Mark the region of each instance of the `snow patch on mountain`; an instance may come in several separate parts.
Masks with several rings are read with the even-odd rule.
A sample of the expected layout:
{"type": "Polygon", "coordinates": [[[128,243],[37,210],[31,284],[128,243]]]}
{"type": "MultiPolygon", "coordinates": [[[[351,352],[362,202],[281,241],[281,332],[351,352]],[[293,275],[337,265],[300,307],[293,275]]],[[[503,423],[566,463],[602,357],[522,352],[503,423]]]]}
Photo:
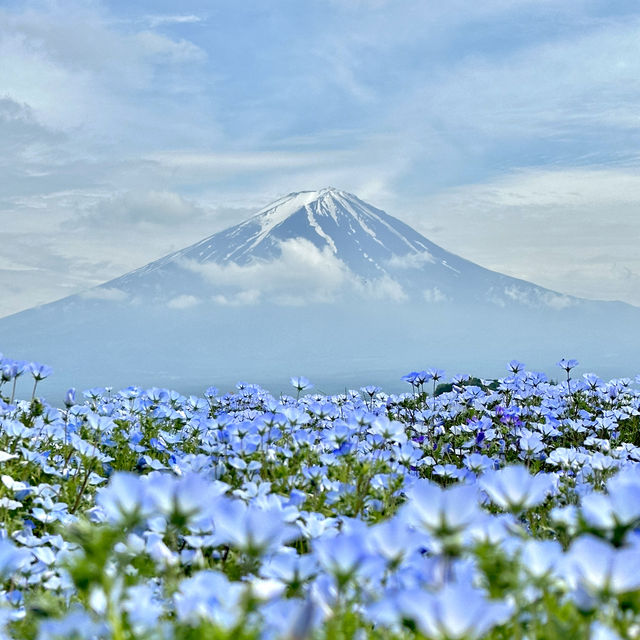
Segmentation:
{"type": "Polygon", "coordinates": [[[403,269],[420,269],[427,264],[435,264],[436,260],[432,254],[427,251],[422,251],[424,252],[411,253],[404,255],[394,255],[387,261],[387,265],[392,268],[403,269]]]}

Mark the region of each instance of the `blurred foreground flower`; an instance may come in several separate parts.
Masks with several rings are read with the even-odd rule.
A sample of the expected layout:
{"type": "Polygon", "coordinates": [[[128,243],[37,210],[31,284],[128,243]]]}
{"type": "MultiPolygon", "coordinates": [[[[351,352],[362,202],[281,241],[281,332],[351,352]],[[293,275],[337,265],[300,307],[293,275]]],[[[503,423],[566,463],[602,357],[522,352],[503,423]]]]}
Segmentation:
{"type": "Polygon", "coordinates": [[[488,600],[484,592],[467,584],[448,584],[436,593],[414,591],[406,592],[399,600],[399,606],[406,615],[414,620],[422,633],[432,640],[474,640],[481,637],[494,627],[504,623],[510,618],[513,612],[513,606],[504,602],[488,600]]]}
{"type": "Polygon", "coordinates": [[[487,494],[492,502],[504,510],[516,513],[538,506],[553,492],[554,488],[553,478],[547,474],[531,475],[524,466],[512,465],[499,470],[487,472],[479,481],[480,486],[487,494]]]}

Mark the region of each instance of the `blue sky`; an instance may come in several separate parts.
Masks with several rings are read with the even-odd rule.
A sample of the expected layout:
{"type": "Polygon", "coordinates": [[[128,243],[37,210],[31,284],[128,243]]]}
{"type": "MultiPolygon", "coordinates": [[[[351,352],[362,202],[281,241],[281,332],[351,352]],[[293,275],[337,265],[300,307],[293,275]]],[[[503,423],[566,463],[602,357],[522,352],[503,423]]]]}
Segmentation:
{"type": "Polygon", "coordinates": [[[411,224],[435,242],[485,266],[565,292],[595,298],[622,299],[640,306],[640,159],[640,8],[636,2],[584,0],[505,0],[430,2],[423,0],[331,0],[220,2],[0,2],[0,143],[5,151],[0,161],[0,315],[64,296],[108,279],[241,220],[284,193],[332,185],[354,193],[411,224]]]}

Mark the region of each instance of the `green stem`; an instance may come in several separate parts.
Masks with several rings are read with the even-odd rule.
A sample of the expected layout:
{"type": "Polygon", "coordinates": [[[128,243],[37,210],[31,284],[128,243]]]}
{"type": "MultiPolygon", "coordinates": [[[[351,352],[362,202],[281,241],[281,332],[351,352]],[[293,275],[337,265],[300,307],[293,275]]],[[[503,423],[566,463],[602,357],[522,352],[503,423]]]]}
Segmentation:
{"type": "Polygon", "coordinates": [[[88,467],[85,474],[82,484],[73,506],[69,513],[74,514],[79,506],[82,497],[85,490],[91,473],[95,463],[93,460],[88,467]]]}

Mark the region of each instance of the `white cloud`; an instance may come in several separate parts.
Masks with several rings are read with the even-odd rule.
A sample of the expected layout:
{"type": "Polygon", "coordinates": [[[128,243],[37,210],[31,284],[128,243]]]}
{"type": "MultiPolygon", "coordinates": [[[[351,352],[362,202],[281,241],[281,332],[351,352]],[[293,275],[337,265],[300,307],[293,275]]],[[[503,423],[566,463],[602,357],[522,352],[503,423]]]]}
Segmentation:
{"type": "Polygon", "coordinates": [[[260,302],[261,292],[256,289],[251,289],[249,290],[241,291],[229,294],[217,294],[211,297],[215,303],[225,306],[242,306],[258,304],[260,302]]]}
{"type": "Polygon", "coordinates": [[[423,291],[423,297],[426,302],[433,303],[445,302],[449,299],[438,287],[432,287],[434,288],[427,289],[423,291]]]}
{"type": "Polygon", "coordinates": [[[445,68],[428,84],[416,84],[411,100],[402,101],[397,114],[412,129],[424,123],[422,130],[429,135],[435,134],[431,124],[437,119],[439,130],[450,131],[452,135],[468,138],[470,146],[490,143],[488,136],[500,141],[521,136],[543,136],[555,147],[554,136],[579,136],[587,127],[595,125],[634,129],[640,128],[636,107],[640,91],[637,80],[640,70],[640,21],[635,17],[625,22],[605,21],[592,23],[590,29],[578,30],[564,38],[537,40],[504,56],[496,56],[493,51],[461,58],[445,68]]]}
{"type": "Polygon", "coordinates": [[[156,15],[148,16],[146,19],[149,25],[153,28],[160,26],[175,24],[191,24],[201,22],[203,19],[199,16],[191,14],[182,14],[180,15],[156,15]]]}
{"type": "Polygon", "coordinates": [[[171,299],[167,304],[169,308],[178,310],[191,308],[196,306],[201,303],[200,299],[192,295],[185,295],[187,294],[177,296],[171,299]]]}
{"type": "Polygon", "coordinates": [[[256,304],[262,302],[270,302],[286,306],[298,306],[310,303],[332,302],[344,296],[358,295],[370,299],[399,301],[407,298],[400,284],[387,276],[381,278],[365,281],[355,276],[337,256],[327,247],[321,250],[306,239],[294,238],[280,243],[281,257],[270,261],[255,260],[245,265],[233,263],[222,265],[214,263],[199,263],[192,261],[183,261],[179,264],[187,270],[201,275],[209,284],[219,291],[212,298],[219,304],[234,306],[256,304]]]}
{"type": "Polygon", "coordinates": [[[530,289],[515,285],[506,287],[503,292],[506,298],[524,305],[535,308],[543,305],[559,310],[567,308],[575,305],[575,301],[569,296],[557,294],[551,291],[545,291],[537,289],[530,289]]]}
{"type": "MultiPolygon", "coordinates": [[[[58,130],[72,131],[76,137],[101,137],[111,142],[125,129],[130,137],[136,126],[143,128],[152,120],[159,121],[158,115],[131,97],[131,92],[143,91],[157,93],[163,85],[158,84],[159,74],[170,72],[171,68],[202,63],[206,58],[205,52],[190,41],[173,38],[150,30],[118,29],[112,17],[95,6],[72,1],[64,6],[51,3],[40,9],[25,9],[21,11],[0,10],[0,58],[4,61],[0,68],[0,85],[6,97],[29,106],[41,124],[58,130]]],[[[167,83],[164,89],[169,92],[176,90],[167,83]]]]}
{"type": "Polygon", "coordinates": [[[214,208],[163,192],[150,195],[147,191],[126,192],[115,196],[100,190],[80,190],[0,199],[1,258],[0,267],[0,317],[94,287],[172,252],[183,248],[215,232],[246,219],[254,210],[231,208],[214,208]],[[155,208],[147,208],[155,202],[155,208]],[[111,212],[115,218],[107,218],[111,212]]]}
{"type": "Polygon", "coordinates": [[[316,168],[334,164],[338,161],[347,161],[353,158],[352,154],[334,150],[330,152],[298,151],[283,152],[279,151],[219,152],[161,152],[148,155],[144,159],[172,172],[184,175],[196,175],[202,172],[211,176],[211,172],[264,171],[287,169],[316,168]]]}
{"type": "Polygon", "coordinates": [[[226,291],[231,291],[231,298],[222,298],[227,305],[231,299],[236,305],[241,298],[237,297],[237,290],[244,292],[253,292],[247,299],[252,302],[265,301],[273,301],[283,304],[298,304],[300,300],[323,302],[331,300],[347,282],[350,276],[348,269],[327,247],[321,250],[307,240],[297,238],[281,242],[281,258],[271,261],[254,261],[246,265],[231,264],[225,265],[210,263],[201,264],[193,261],[182,261],[181,266],[188,270],[201,275],[211,284],[222,289],[222,296],[226,296],[226,291]],[[259,299],[254,295],[255,290],[260,292],[259,299]]]}
{"type": "Polygon", "coordinates": [[[175,192],[150,190],[148,191],[131,191],[110,196],[97,202],[95,208],[85,216],[84,223],[90,225],[98,223],[102,226],[107,225],[137,224],[144,223],[156,225],[173,225],[204,218],[204,209],[175,192]]]}
{"type": "Polygon", "coordinates": [[[357,294],[369,300],[380,300],[385,301],[400,302],[408,300],[408,296],[399,282],[396,281],[386,274],[385,276],[364,282],[358,279],[352,280],[351,284],[357,294]]]}
{"type": "Polygon", "coordinates": [[[194,44],[184,39],[174,40],[152,31],[142,31],[136,35],[136,43],[139,47],[142,55],[154,61],[155,63],[162,62],[173,64],[181,64],[199,62],[204,62],[207,57],[205,52],[200,48],[194,44]]]}

